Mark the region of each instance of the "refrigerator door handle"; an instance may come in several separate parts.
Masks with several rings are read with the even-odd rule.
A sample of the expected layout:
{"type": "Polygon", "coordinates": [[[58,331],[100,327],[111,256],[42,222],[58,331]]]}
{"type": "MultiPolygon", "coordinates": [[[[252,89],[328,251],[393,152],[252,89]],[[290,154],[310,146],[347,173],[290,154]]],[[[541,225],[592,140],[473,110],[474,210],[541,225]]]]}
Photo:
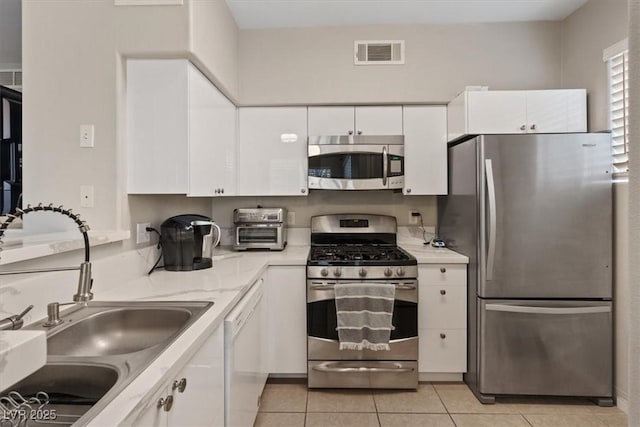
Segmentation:
{"type": "Polygon", "coordinates": [[[485,307],[487,311],[512,312],[517,313],[540,314],[554,314],[558,315],[571,314],[606,313],[611,311],[611,306],[599,306],[577,307],[550,307],[528,306],[497,304],[487,304],[485,307]]]}
{"type": "Polygon", "coordinates": [[[485,169],[489,210],[489,225],[489,234],[486,267],[486,280],[488,281],[493,280],[493,275],[495,255],[496,245],[496,203],[495,186],[491,159],[485,159],[485,169]]]}

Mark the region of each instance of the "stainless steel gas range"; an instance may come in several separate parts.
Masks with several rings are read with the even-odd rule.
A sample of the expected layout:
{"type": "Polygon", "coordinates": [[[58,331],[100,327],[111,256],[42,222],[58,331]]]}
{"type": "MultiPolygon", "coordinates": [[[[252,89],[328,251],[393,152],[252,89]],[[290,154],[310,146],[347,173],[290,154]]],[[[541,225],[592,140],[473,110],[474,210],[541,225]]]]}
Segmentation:
{"type": "Polygon", "coordinates": [[[308,343],[308,387],[313,388],[383,388],[416,389],[418,382],[418,297],[417,260],[396,244],[397,223],[395,217],[379,215],[355,214],[315,216],[311,221],[311,248],[307,262],[307,321],[308,343]],[[389,351],[355,350],[339,350],[334,287],[339,282],[360,283],[381,282],[394,284],[396,288],[389,351]]]}

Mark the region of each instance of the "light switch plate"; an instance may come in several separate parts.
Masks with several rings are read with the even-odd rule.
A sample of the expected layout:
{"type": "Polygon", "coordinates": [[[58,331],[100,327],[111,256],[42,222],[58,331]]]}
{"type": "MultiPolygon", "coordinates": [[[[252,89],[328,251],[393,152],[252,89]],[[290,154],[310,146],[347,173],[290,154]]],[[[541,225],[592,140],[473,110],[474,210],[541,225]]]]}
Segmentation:
{"type": "Polygon", "coordinates": [[[90,148],[94,147],[94,125],[90,124],[80,125],[80,147],[86,148],[90,148]]]}

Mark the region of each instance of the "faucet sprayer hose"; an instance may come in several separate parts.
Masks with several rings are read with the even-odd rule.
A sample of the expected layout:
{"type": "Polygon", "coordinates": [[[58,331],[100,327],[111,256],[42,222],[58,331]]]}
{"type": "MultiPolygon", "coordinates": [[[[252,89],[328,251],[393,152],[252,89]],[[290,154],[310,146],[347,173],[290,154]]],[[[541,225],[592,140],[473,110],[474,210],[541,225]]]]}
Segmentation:
{"type": "Polygon", "coordinates": [[[80,215],[73,214],[70,209],[63,209],[63,206],[54,207],[52,203],[45,206],[41,203],[36,206],[27,205],[25,209],[17,208],[13,214],[8,214],[6,220],[0,224],[0,246],[2,243],[2,239],[5,231],[14,220],[20,218],[24,215],[31,212],[46,211],[56,212],[71,218],[78,226],[79,230],[83,235],[85,254],[85,262],[90,262],[90,248],[88,234],[89,227],[85,222],[80,219],[80,215]]]}

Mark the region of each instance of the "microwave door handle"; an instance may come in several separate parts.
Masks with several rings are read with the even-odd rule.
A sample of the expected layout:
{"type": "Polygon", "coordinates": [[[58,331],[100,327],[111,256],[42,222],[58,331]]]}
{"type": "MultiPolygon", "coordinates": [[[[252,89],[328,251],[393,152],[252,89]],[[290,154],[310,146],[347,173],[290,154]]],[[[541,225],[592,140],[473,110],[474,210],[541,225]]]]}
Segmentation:
{"type": "Polygon", "coordinates": [[[383,169],[383,173],[382,182],[383,186],[387,186],[388,168],[388,161],[387,148],[385,145],[382,150],[383,169]]]}

